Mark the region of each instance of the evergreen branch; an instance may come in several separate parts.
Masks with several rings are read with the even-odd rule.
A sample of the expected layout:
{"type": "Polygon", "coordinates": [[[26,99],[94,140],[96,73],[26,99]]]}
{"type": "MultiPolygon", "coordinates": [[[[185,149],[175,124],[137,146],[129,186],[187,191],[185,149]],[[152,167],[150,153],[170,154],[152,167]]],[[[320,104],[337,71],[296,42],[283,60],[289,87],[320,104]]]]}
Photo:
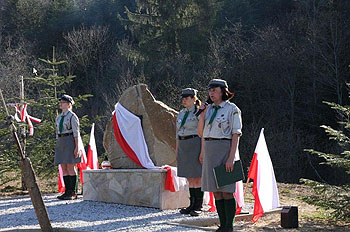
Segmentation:
{"type": "Polygon", "coordinates": [[[57,62],[53,61],[47,60],[40,58],[39,59],[39,60],[47,64],[52,65],[56,65],[54,66],[59,65],[63,64],[68,62],[66,61],[55,61],[57,62]]]}
{"type": "Polygon", "coordinates": [[[323,125],[320,127],[323,128],[328,135],[330,140],[335,140],[340,143],[343,144],[350,144],[350,138],[346,135],[340,130],[336,130],[329,126],[323,125]]]}

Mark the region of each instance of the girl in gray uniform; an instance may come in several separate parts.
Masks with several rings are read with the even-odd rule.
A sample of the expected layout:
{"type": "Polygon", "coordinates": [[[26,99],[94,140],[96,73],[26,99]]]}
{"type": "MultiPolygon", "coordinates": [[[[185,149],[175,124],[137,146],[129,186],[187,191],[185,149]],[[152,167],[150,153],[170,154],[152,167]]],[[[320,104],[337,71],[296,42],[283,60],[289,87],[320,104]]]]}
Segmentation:
{"type": "Polygon", "coordinates": [[[192,216],[198,216],[201,212],[203,200],[203,193],[201,190],[201,184],[202,166],[199,160],[201,149],[201,140],[198,136],[197,131],[198,119],[195,114],[201,102],[197,98],[197,90],[190,88],[182,89],[182,94],[181,96],[183,104],[185,108],[179,112],[177,119],[176,142],[177,165],[179,177],[186,177],[189,183],[190,199],[190,206],[180,210],[180,214],[189,214],[192,216]]]}
{"type": "Polygon", "coordinates": [[[72,97],[68,95],[62,95],[59,99],[60,108],[63,112],[57,116],[56,121],[56,145],[55,158],[54,162],[56,165],[60,164],[62,168],[63,173],[63,177],[66,189],[65,193],[57,197],[58,199],[65,200],[72,200],[77,198],[75,191],[77,179],[76,168],[76,163],[80,163],[80,160],[78,146],[78,139],[80,135],[79,130],[79,120],[76,114],[72,112],[72,105],[75,103],[72,97]]]}
{"type": "Polygon", "coordinates": [[[233,226],[236,209],[236,201],[233,194],[235,191],[235,184],[228,185],[217,188],[214,176],[213,169],[220,165],[225,164],[227,173],[233,171],[233,165],[237,149],[242,127],[241,112],[237,106],[229,101],[233,96],[233,93],[229,92],[226,81],[219,79],[212,79],[209,84],[209,96],[213,103],[206,108],[203,104],[199,109],[204,109],[200,116],[198,127],[198,133],[202,138],[204,145],[204,152],[199,159],[203,160],[202,175],[202,191],[214,192],[216,206],[220,221],[220,226],[217,231],[233,231],[233,226]]]}

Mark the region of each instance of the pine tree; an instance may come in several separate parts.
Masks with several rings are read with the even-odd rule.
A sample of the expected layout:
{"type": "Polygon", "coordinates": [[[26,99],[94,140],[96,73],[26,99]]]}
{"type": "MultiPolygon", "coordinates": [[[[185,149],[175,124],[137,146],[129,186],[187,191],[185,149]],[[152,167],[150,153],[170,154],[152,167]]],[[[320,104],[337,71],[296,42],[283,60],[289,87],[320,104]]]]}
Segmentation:
{"type": "MultiPolygon", "coordinates": [[[[31,82],[38,86],[39,90],[38,95],[39,98],[32,105],[32,110],[35,112],[34,115],[42,115],[42,122],[38,125],[33,137],[29,137],[27,143],[28,149],[28,153],[31,154],[31,158],[38,174],[53,175],[57,175],[53,161],[55,150],[56,139],[55,134],[56,129],[55,120],[58,114],[58,97],[67,92],[63,89],[66,87],[72,82],[75,77],[74,75],[59,75],[59,67],[67,63],[65,60],[57,60],[56,57],[55,48],[53,47],[52,59],[39,59],[47,67],[41,75],[30,79],[31,82]]],[[[82,101],[86,101],[91,95],[87,94],[74,97],[75,104],[74,107],[78,108],[82,106],[82,101]]],[[[83,129],[90,126],[90,123],[86,115],[80,118],[80,129],[82,133],[83,129]]]]}
{"type": "Polygon", "coordinates": [[[122,18],[119,14],[120,19],[131,33],[132,37],[130,46],[119,46],[121,53],[137,64],[141,63],[146,75],[154,75],[155,78],[174,77],[171,68],[166,69],[172,61],[180,57],[189,56],[190,62],[199,62],[206,54],[209,48],[208,41],[208,37],[215,22],[216,13],[220,7],[216,0],[182,0],[178,1],[166,0],[138,0],[135,13],[126,8],[127,19],[122,18]]]}
{"type": "MultiPolygon", "coordinates": [[[[17,149],[14,144],[12,134],[8,126],[3,123],[7,115],[3,110],[0,114],[1,121],[0,132],[0,150],[2,151],[2,155],[0,155],[0,186],[17,179],[21,177],[20,176],[21,171],[18,165],[18,153],[17,149]],[[18,175],[10,175],[13,173],[18,175]]],[[[2,192],[9,191],[13,192],[16,188],[12,186],[8,186],[2,190],[2,192]]]]}
{"type": "MultiPolygon", "coordinates": [[[[45,176],[45,178],[57,176],[57,168],[54,164],[54,159],[56,139],[55,133],[56,129],[55,120],[58,114],[58,97],[66,92],[63,88],[68,86],[73,80],[75,76],[71,75],[60,75],[60,67],[66,63],[66,61],[56,59],[55,47],[53,49],[52,59],[39,59],[47,68],[38,76],[31,78],[26,78],[26,81],[30,82],[37,87],[37,91],[35,99],[26,99],[28,106],[28,113],[33,116],[40,118],[42,120],[40,124],[35,124],[35,131],[33,136],[27,136],[26,147],[26,155],[30,157],[36,174],[40,176],[45,176]]],[[[16,149],[13,145],[13,141],[7,128],[1,126],[0,131],[0,138],[7,143],[0,144],[0,149],[5,151],[4,155],[0,157],[0,178],[3,180],[1,184],[19,178],[20,172],[17,164],[18,156],[16,149]],[[5,174],[10,172],[16,174],[10,178],[5,174]]],[[[74,97],[75,103],[74,107],[82,107],[82,101],[86,101],[92,95],[82,95],[74,97]]],[[[85,114],[80,120],[80,131],[84,134],[83,128],[91,127],[89,120],[85,114]]]]}
{"type": "MultiPolygon", "coordinates": [[[[322,164],[329,165],[336,168],[344,168],[349,176],[350,174],[350,105],[342,105],[331,102],[323,102],[330,106],[337,114],[339,129],[335,129],[330,126],[323,125],[321,126],[325,131],[329,138],[337,143],[342,151],[338,154],[327,153],[318,151],[311,149],[305,149],[310,153],[321,157],[325,160],[322,164]]],[[[350,222],[350,182],[339,186],[334,186],[327,184],[309,180],[304,181],[313,188],[318,195],[306,199],[310,202],[324,208],[332,210],[332,216],[336,219],[342,219],[350,222]]],[[[347,84],[349,88],[350,89],[350,84],[347,84]]],[[[350,97],[350,91],[349,92],[349,99],[350,97]]]]}

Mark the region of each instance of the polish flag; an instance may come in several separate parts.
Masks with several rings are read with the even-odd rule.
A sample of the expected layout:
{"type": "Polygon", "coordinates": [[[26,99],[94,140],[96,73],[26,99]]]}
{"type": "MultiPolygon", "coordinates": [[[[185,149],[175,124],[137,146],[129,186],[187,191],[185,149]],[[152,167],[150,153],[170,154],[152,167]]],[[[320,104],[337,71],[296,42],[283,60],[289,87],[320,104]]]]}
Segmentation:
{"type": "Polygon", "coordinates": [[[275,177],[273,167],[268,150],[264,135],[264,129],[262,129],[260,134],[253,158],[249,169],[248,178],[254,180],[252,193],[255,199],[254,210],[252,221],[255,223],[263,214],[265,212],[279,207],[279,198],[276,180],[275,177]]]}
{"type": "Polygon", "coordinates": [[[87,160],[87,164],[90,169],[99,169],[98,157],[97,152],[94,133],[94,128],[95,124],[93,122],[90,135],[89,147],[88,150],[87,160]]]}
{"type": "Polygon", "coordinates": [[[208,206],[210,207],[208,211],[211,212],[215,212],[216,210],[215,201],[213,192],[205,192],[205,193],[204,197],[206,198],[207,197],[209,198],[208,202],[208,206]]]}
{"type": "Polygon", "coordinates": [[[29,135],[32,136],[33,136],[34,132],[34,128],[32,122],[33,121],[37,123],[40,123],[41,121],[41,119],[36,118],[32,116],[27,113],[27,104],[24,104],[21,108],[17,105],[13,106],[16,108],[16,112],[14,116],[16,121],[19,122],[27,122],[27,123],[29,126],[29,135]],[[19,113],[20,117],[19,119],[18,115],[19,113]]]}
{"type": "Polygon", "coordinates": [[[234,195],[236,199],[237,203],[236,215],[239,215],[241,211],[243,206],[244,206],[244,197],[243,188],[243,184],[242,180],[237,182],[236,183],[236,193],[235,191],[234,195]]]}
{"type": "Polygon", "coordinates": [[[58,167],[59,171],[58,186],[58,192],[61,193],[65,192],[65,185],[63,177],[63,173],[61,165],[59,163],[58,167]]]}
{"type": "MultiPolygon", "coordinates": [[[[241,210],[244,205],[244,199],[243,184],[242,180],[237,182],[236,183],[236,190],[234,194],[235,200],[236,198],[237,206],[236,211],[236,215],[240,214],[241,210]]],[[[240,154],[238,148],[237,148],[235,156],[235,161],[238,160],[240,160],[240,154]]]]}
{"type": "MultiPolygon", "coordinates": [[[[236,191],[234,194],[235,199],[236,197],[237,204],[236,215],[239,215],[243,206],[244,206],[244,200],[243,187],[243,183],[242,181],[238,181],[237,183],[236,181],[236,191]]],[[[216,210],[215,201],[214,197],[213,192],[205,192],[204,197],[205,200],[204,200],[208,205],[210,207],[208,211],[211,212],[215,212],[216,210]]]]}
{"type": "Polygon", "coordinates": [[[113,125],[115,136],[117,141],[120,146],[130,159],[141,167],[148,169],[152,169],[159,168],[154,165],[152,160],[150,159],[147,144],[146,144],[141,124],[141,120],[136,116],[130,112],[119,103],[115,104],[115,109],[113,119],[113,125]]]}
{"type": "Polygon", "coordinates": [[[79,151],[81,155],[81,162],[76,165],[79,169],[80,177],[81,184],[83,184],[83,170],[90,169],[88,166],[86,153],[84,147],[81,137],[79,135],[78,141],[78,145],[79,151]]]}
{"type": "Polygon", "coordinates": [[[167,175],[165,182],[165,189],[173,192],[177,191],[181,188],[186,185],[186,179],[177,177],[177,168],[166,165],[161,167],[155,166],[153,162],[150,158],[147,145],[144,136],[140,118],[136,116],[130,112],[119,103],[115,104],[115,110],[113,113],[113,127],[116,141],[128,157],[134,162],[143,168],[150,169],[164,169],[168,170],[167,175]]]}
{"type": "MultiPolygon", "coordinates": [[[[244,200],[243,187],[243,183],[242,181],[238,181],[237,183],[236,181],[236,191],[234,194],[235,200],[236,198],[237,204],[236,215],[239,215],[243,206],[244,206],[244,200]]],[[[215,212],[216,210],[215,201],[213,192],[205,192],[204,195],[204,202],[210,207],[208,211],[211,212],[215,212]]]]}

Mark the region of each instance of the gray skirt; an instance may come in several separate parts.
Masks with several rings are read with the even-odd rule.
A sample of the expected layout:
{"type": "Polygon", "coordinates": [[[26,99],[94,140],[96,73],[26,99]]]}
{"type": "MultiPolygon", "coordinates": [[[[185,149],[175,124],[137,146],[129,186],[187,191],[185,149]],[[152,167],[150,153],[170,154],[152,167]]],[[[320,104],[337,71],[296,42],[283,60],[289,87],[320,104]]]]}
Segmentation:
{"type": "Polygon", "coordinates": [[[73,164],[82,162],[80,157],[76,158],[74,157],[75,141],[73,135],[68,135],[70,136],[58,137],[56,141],[55,157],[54,162],[56,165],[61,164],[73,164]]]}
{"type": "Polygon", "coordinates": [[[178,146],[177,169],[177,174],[179,177],[194,178],[200,178],[202,174],[202,166],[200,162],[199,161],[199,157],[201,149],[201,138],[199,137],[194,137],[196,138],[192,138],[184,140],[178,140],[178,146]]]}
{"type": "Polygon", "coordinates": [[[217,188],[214,175],[213,168],[214,168],[220,165],[225,164],[229,156],[231,145],[231,141],[227,140],[210,140],[205,142],[204,146],[205,152],[203,160],[202,177],[201,185],[202,191],[215,192],[223,192],[234,193],[236,190],[236,185],[232,184],[217,188]]]}

